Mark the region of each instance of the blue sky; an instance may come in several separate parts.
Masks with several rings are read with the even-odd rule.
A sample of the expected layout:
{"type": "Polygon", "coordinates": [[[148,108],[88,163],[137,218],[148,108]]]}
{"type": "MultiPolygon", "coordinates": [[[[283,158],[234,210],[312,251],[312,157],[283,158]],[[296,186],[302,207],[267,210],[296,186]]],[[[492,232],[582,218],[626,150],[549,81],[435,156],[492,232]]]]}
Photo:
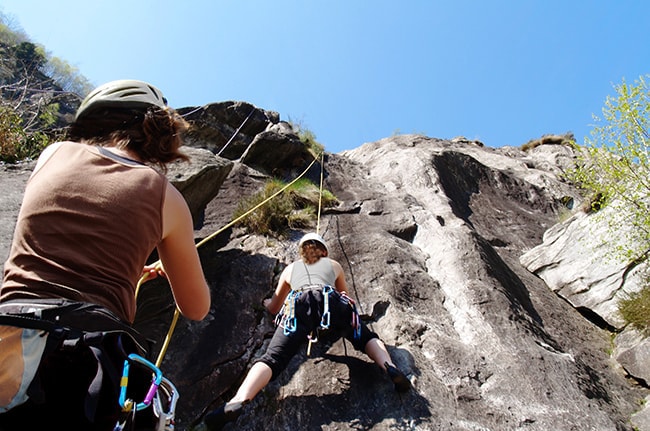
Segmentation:
{"type": "Polygon", "coordinates": [[[446,0],[321,0],[227,0],[110,0],[63,0],[57,1],[1,0],[0,11],[51,54],[67,61],[94,84],[125,78],[146,80],[159,87],[174,108],[186,107],[230,100],[249,102],[263,109],[277,111],[282,119],[293,121],[312,131],[329,152],[338,152],[399,133],[418,133],[437,138],[468,137],[493,147],[518,146],[545,134],[573,132],[581,143],[593,127],[593,114],[599,115],[607,96],[614,94],[613,85],[650,73],[650,1],[640,0],[510,0],[446,0]]]}

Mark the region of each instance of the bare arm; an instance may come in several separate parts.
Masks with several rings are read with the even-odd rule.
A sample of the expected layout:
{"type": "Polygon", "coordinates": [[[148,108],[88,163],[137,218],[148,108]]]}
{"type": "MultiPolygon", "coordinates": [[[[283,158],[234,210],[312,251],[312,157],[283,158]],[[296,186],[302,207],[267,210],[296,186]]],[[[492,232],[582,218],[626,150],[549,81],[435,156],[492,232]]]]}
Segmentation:
{"type": "Polygon", "coordinates": [[[163,268],[171,287],[177,307],[183,316],[192,320],[202,320],[207,314],[210,307],[210,295],[209,288],[203,274],[202,268],[194,240],[192,219],[188,206],[180,192],[169,183],[166,192],[163,210],[163,237],[158,247],[158,252],[163,268]]]}
{"type": "Polygon", "coordinates": [[[336,260],[330,259],[336,276],[335,285],[336,290],[339,292],[348,294],[347,285],[342,267],[336,260]]]}
{"type": "Polygon", "coordinates": [[[275,291],[272,297],[265,300],[264,305],[271,314],[277,314],[280,310],[285,300],[291,289],[289,282],[291,275],[293,264],[289,264],[282,272],[275,291]]]}

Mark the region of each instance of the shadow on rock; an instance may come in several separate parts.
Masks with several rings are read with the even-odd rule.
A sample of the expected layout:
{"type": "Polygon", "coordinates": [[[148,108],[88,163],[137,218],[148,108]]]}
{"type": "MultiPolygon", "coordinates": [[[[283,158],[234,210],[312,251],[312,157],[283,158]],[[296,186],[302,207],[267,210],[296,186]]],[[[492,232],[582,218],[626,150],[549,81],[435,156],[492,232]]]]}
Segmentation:
{"type": "MultiPolygon", "coordinates": [[[[293,361],[286,373],[260,393],[237,422],[227,425],[223,430],[242,430],[319,429],[386,430],[398,427],[414,427],[432,416],[429,403],[415,388],[404,394],[397,393],[388,377],[381,369],[365,358],[357,357],[357,351],[342,355],[328,353],[308,361],[305,355],[301,355],[293,361]],[[301,395],[295,392],[305,392],[311,395],[301,395]],[[301,381],[296,384],[294,377],[301,381]]],[[[390,349],[399,366],[409,375],[418,375],[420,371],[412,367],[413,361],[408,352],[402,349],[390,349]],[[403,364],[404,359],[411,364],[403,364]]]]}

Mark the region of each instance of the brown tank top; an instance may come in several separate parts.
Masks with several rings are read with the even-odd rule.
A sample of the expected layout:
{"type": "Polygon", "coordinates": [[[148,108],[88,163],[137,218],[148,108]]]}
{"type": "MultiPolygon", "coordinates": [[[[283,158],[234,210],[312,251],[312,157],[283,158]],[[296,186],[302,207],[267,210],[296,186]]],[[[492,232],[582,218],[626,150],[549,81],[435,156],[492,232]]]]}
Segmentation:
{"type": "Polygon", "coordinates": [[[0,290],[0,301],[22,298],[63,298],[102,305],[128,322],[133,322],[136,307],[135,288],[147,259],[160,241],[162,233],[162,210],[167,182],[165,177],[151,168],[115,155],[102,148],[65,141],[28,181],[16,226],[9,258],[5,264],[3,284],[0,290]]]}

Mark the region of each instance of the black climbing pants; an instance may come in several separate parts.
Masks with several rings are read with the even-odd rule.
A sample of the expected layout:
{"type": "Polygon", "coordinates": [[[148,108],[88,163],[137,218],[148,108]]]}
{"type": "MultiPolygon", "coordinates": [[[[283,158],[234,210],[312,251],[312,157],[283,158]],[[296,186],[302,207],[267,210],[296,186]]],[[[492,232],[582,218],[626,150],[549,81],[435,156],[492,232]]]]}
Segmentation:
{"type": "MultiPolygon", "coordinates": [[[[295,314],[296,320],[295,331],[286,335],[283,326],[278,326],[265,353],[259,360],[269,366],[273,372],[272,381],[286,368],[290,361],[300,348],[308,342],[308,336],[319,329],[324,310],[323,288],[313,288],[302,292],[295,300],[295,314]]],[[[377,334],[370,330],[360,321],[360,337],[354,338],[353,317],[353,307],[334,289],[330,294],[329,301],[330,325],[327,334],[328,340],[334,341],[342,337],[350,341],[356,350],[364,353],[367,342],[374,338],[378,338],[377,334]]]]}

